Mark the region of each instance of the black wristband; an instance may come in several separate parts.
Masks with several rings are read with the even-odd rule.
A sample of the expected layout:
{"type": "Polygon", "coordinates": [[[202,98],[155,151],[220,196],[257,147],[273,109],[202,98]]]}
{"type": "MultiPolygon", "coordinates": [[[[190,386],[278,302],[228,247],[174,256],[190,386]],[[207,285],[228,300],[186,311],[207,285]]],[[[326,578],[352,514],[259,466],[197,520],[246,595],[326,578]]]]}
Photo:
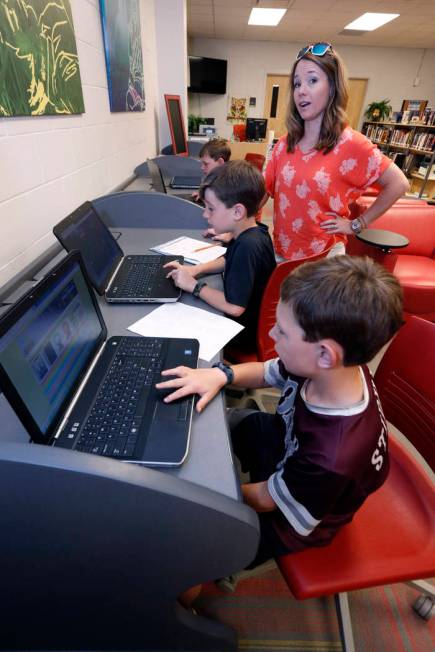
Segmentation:
{"type": "Polygon", "coordinates": [[[213,368],[218,368],[225,373],[225,374],[227,378],[227,383],[225,384],[231,384],[234,380],[234,373],[232,368],[228,365],[222,362],[219,362],[212,365],[213,368]]]}
{"type": "Polygon", "coordinates": [[[192,295],[198,298],[203,287],[207,285],[207,283],[205,282],[197,282],[195,286],[192,291],[192,295]]]}

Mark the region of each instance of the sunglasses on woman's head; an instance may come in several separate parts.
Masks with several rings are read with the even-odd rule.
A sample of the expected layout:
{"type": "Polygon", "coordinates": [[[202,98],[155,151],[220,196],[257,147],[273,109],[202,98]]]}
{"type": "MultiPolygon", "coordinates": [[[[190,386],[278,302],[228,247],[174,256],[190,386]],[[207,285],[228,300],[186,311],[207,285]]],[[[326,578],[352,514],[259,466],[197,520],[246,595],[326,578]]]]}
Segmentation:
{"type": "Polygon", "coordinates": [[[302,58],[308,53],[321,57],[325,55],[328,50],[332,50],[332,45],[328,43],[324,42],[318,42],[320,43],[311,44],[301,49],[297,54],[296,61],[298,61],[302,58]]]}

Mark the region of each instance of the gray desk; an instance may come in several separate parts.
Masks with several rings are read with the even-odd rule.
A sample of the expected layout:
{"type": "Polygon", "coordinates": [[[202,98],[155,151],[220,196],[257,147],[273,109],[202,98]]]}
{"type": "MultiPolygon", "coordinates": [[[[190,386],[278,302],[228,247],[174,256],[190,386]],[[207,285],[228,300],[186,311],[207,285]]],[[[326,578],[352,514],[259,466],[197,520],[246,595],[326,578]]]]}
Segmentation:
{"type": "MultiPolygon", "coordinates": [[[[137,467],[114,460],[54,448],[28,444],[26,435],[4,400],[0,406],[0,417],[7,437],[0,439],[0,508],[2,532],[0,551],[2,633],[0,649],[97,650],[237,650],[235,635],[231,629],[219,623],[191,615],[177,604],[176,597],[189,586],[229,574],[246,565],[255,555],[259,535],[257,515],[240,501],[240,492],[229,444],[222,398],[216,397],[203,414],[194,417],[189,458],[181,468],[169,472],[137,467]]],[[[126,253],[144,252],[150,246],[181,233],[198,237],[200,231],[181,224],[175,232],[155,225],[148,228],[129,227],[128,223],[138,224],[139,216],[122,214],[118,226],[110,203],[103,199],[108,223],[121,231],[120,245],[126,253]]],[[[125,328],[154,307],[138,305],[124,306],[109,305],[99,300],[110,334],[132,334],[125,328]]],[[[199,306],[199,302],[189,295],[182,300],[199,306]]],[[[209,283],[219,283],[219,277],[211,277],[209,283]]]]}

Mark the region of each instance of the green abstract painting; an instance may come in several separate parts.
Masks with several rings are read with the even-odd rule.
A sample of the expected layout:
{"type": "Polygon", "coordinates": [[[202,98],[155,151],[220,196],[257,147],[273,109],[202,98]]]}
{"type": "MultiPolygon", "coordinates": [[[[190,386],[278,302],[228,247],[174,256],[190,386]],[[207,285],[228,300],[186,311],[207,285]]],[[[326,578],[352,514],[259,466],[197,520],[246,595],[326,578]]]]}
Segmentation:
{"type": "Polygon", "coordinates": [[[69,0],[0,0],[0,117],[11,116],[69,114],[84,113],[84,106],[78,59],[70,4],[69,0]]]}

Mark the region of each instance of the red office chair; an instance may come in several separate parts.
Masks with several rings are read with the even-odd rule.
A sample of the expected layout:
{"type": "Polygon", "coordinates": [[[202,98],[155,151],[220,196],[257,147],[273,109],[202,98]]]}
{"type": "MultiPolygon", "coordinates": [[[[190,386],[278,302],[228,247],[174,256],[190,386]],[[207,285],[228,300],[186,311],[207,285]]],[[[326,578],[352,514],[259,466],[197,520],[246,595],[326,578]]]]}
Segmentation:
{"type": "MultiPolygon", "coordinates": [[[[429,597],[419,596],[413,608],[425,619],[429,619],[435,597],[435,586],[415,579],[435,576],[435,493],[428,473],[397,437],[390,436],[390,473],[384,485],[367,499],[352,521],[339,532],[330,545],[280,557],[277,562],[284,577],[294,596],[299,599],[335,594],[342,641],[345,650],[354,650],[346,591],[405,581],[421,590],[429,597]]],[[[404,434],[431,467],[435,467],[435,324],[413,316],[402,328],[386,352],[375,375],[375,379],[386,418],[404,434]]]]}
{"type": "Polygon", "coordinates": [[[253,153],[251,153],[247,152],[244,159],[256,167],[262,172],[265,160],[265,156],[261,154],[253,153]]]}
{"type": "Polygon", "coordinates": [[[286,261],[278,264],[272,273],[266,286],[261,302],[257,335],[257,350],[254,352],[248,352],[236,349],[229,346],[225,347],[224,352],[224,358],[233,363],[240,363],[256,361],[264,361],[272,358],[276,356],[273,339],[269,336],[269,332],[275,323],[275,319],[276,307],[279,300],[281,283],[291,271],[303,263],[308,262],[312,262],[326,256],[335,243],[335,238],[333,235],[328,242],[327,247],[320,253],[312,256],[291,261],[286,261]]]}

